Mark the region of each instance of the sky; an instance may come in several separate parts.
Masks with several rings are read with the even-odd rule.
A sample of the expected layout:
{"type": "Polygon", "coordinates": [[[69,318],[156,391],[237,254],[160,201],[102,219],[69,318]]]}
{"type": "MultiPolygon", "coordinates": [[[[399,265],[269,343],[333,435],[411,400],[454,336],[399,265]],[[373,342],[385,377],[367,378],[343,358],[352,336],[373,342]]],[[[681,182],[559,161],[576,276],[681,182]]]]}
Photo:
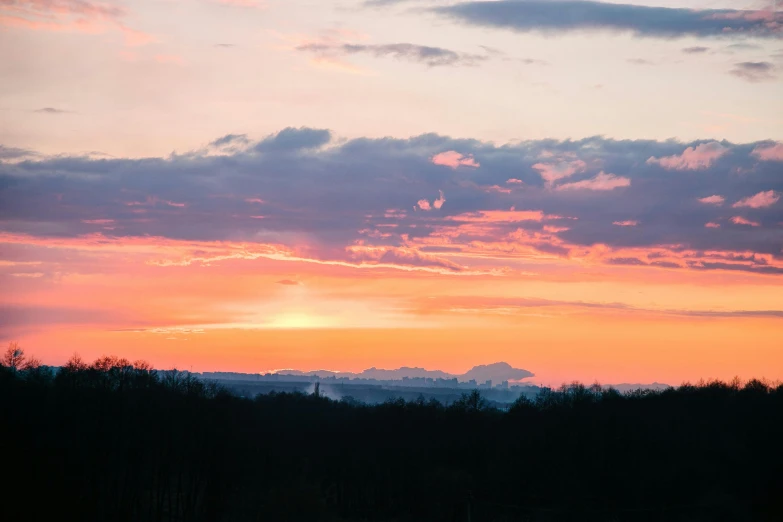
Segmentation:
{"type": "Polygon", "coordinates": [[[703,378],[783,378],[783,13],[769,2],[708,0],[595,1],[577,0],[428,1],[424,0],[134,0],[0,0],[0,319],[0,342],[16,341],[47,364],[62,364],[76,351],[87,360],[107,353],[148,360],[158,367],[213,371],[264,372],[280,368],[350,370],[415,366],[461,374],[474,365],[503,361],[535,373],[530,382],[693,382],[703,378]]]}

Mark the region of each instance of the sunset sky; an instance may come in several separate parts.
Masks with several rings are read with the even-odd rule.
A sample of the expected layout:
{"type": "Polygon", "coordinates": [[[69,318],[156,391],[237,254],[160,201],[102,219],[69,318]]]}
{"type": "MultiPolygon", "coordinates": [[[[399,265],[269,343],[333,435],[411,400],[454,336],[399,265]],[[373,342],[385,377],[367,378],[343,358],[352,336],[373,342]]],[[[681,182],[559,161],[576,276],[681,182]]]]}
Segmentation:
{"type": "Polygon", "coordinates": [[[76,351],[88,360],[106,353],[149,360],[158,368],[255,372],[284,368],[344,370],[415,366],[461,373],[475,365],[503,361],[536,374],[529,382],[667,382],[759,377],[783,380],[783,15],[768,2],[737,0],[657,0],[605,2],[576,0],[429,1],[425,0],[0,0],[0,342],[16,341],[48,364],[62,364],[76,351]]]}

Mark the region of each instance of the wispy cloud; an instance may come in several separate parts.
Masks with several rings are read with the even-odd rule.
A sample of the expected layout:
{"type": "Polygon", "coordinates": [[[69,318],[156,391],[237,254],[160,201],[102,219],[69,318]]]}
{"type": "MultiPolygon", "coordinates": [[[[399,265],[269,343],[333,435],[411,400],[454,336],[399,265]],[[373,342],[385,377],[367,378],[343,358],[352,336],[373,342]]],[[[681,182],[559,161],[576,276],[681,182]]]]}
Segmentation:
{"type": "Polygon", "coordinates": [[[332,57],[361,54],[365,54],[379,58],[388,57],[424,64],[429,67],[448,66],[475,66],[488,59],[486,55],[481,55],[459,52],[443,48],[405,43],[380,44],[328,43],[308,43],[297,46],[296,50],[313,53],[320,56],[332,57]]]}
{"type": "Polygon", "coordinates": [[[712,195],[705,197],[699,198],[699,202],[706,204],[716,205],[720,205],[724,203],[725,198],[719,195],[712,195]]]}
{"type": "Polygon", "coordinates": [[[112,3],[98,2],[87,0],[5,0],[0,3],[0,25],[31,30],[86,33],[91,34],[98,34],[110,31],[116,31],[123,35],[126,45],[131,46],[143,45],[156,40],[152,35],[126,25],[123,20],[129,15],[125,9],[112,3]]]}
{"type": "Polygon", "coordinates": [[[33,111],[39,113],[52,114],[56,115],[57,114],[64,114],[72,112],[70,111],[64,110],[52,107],[44,107],[33,111]]]}
{"type": "Polygon", "coordinates": [[[594,177],[586,180],[558,185],[556,190],[579,190],[606,191],[618,188],[631,186],[631,181],[629,178],[612,174],[606,173],[602,171],[594,177]]]}
{"type": "Polygon", "coordinates": [[[775,66],[770,62],[760,61],[762,62],[744,62],[736,63],[733,69],[729,70],[730,74],[749,82],[754,83],[774,80],[776,77],[773,73],[775,70],[775,66]]]}
{"type": "Polygon", "coordinates": [[[745,225],[755,227],[759,227],[760,223],[752,221],[740,216],[735,216],[731,218],[731,222],[735,224],[741,225],[745,225]]]}
{"type": "Polygon", "coordinates": [[[648,59],[638,58],[632,58],[627,60],[627,62],[633,65],[649,66],[654,65],[655,65],[655,62],[648,59]]]}

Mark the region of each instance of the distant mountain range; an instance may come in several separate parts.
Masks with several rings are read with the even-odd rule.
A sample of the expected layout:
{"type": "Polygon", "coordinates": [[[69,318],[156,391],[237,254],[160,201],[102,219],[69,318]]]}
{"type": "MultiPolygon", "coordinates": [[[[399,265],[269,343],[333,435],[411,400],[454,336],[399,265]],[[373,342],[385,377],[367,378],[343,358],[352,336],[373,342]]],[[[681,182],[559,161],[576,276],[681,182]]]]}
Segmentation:
{"type": "Polygon", "coordinates": [[[483,383],[489,380],[496,384],[506,381],[516,381],[535,376],[528,370],[515,368],[504,362],[499,362],[491,364],[475,366],[464,374],[453,374],[439,370],[431,370],[415,367],[403,367],[393,370],[370,368],[358,373],[350,372],[337,372],[326,370],[303,371],[290,369],[278,370],[274,373],[282,375],[329,377],[355,379],[400,380],[407,378],[456,379],[460,382],[467,382],[474,379],[477,383],[483,383]]]}
{"type": "Polygon", "coordinates": [[[664,390],[672,387],[671,385],[655,382],[650,384],[630,383],[625,383],[609,385],[602,386],[605,388],[611,387],[621,392],[633,391],[641,389],[664,390]]]}

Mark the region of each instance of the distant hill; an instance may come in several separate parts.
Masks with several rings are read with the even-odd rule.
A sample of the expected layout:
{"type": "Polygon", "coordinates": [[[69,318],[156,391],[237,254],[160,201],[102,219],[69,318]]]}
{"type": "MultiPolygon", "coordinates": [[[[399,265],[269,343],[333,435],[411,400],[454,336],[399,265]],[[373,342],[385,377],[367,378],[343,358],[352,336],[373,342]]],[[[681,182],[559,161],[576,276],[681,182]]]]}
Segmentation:
{"type": "Polygon", "coordinates": [[[495,383],[506,381],[518,381],[535,375],[531,372],[523,369],[514,368],[506,362],[492,363],[494,364],[476,366],[464,374],[457,376],[458,380],[463,381],[475,380],[480,383],[491,379],[495,383]]]}
{"type": "Polygon", "coordinates": [[[348,372],[338,372],[326,370],[303,371],[286,369],[274,372],[281,375],[316,376],[323,378],[330,377],[354,379],[399,380],[406,378],[456,379],[460,382],[475,380],[480,384],[490,379],[495,384],[505,381],[517,381],[534,376],[534,373],[524,369],[513,368],[510,364],[503,362],[499,362],[491,364],[475,366],[464,374],[453,374],[439,370],[431,370],[415,367],[403,367],[396,369],[380,369],[373,367],[358,373],[348,372]]]}
{"type": "Polygon", "coordinates": [[[621,392],[625,392],[637,390],[639,389],[648,390],[650,389],[659,391],[668,389],[673,387],[671,385],[655,382],[649,384],[643,384],[637,383],[633,384],[625,383],[609,385],[603,386],[606,388],[611,387],[621,392]]]}

